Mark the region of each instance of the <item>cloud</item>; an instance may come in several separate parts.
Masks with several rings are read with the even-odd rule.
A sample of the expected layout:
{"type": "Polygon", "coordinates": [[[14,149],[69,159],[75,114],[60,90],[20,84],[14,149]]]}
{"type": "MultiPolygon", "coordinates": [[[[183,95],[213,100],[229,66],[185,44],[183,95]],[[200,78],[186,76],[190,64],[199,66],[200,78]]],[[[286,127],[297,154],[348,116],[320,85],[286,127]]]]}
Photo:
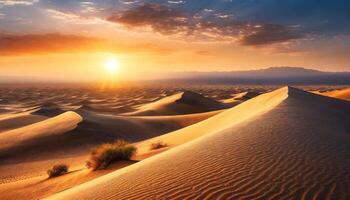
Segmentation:
{"type": "Polygon", "coordinates": [[[89,16],[84,16],[71,12],[64,12],[59,10],[51,9],[46,9],[46,11],[50,17],[57,19],[62,20],[67,23],[76,24],[101,24],[108,23],[107,21],[97,17],[89,16]]]}
{"type": "Polygon", "coordinates": [[[144,26],[150,26],[154,31],[159,32],[163,34],[174,34],[183,31],[187,31],[189,27],[188,26],[188,21],[190,16],[187,13],[164,6],[157,4],[145,4],[134,8],[120,13],[117,13],[109,17],[107,20],[113,22],[125,25],[129,27],[144,26]]]}
{"type": "Polygon", "coordinates": [[[170,48],[165,48],[156,44],[144,43],[138,43],[132,44],[108,40],[100,38],[77,35],[66,35],[55,33],[50,34],[11,35],[9,34],[0,34],[0,56],[10,56],[33,55],[41,55],[63,53],[72,53],[95,52],[122,53],[128,52],[129,53],[144,53],[169,54],[175,50],[170,48]]]}
{"type": "Polygon", "coordinates": [[[296,39],[299,39],[303,37],[303,35],[295,31],[294,32],[292,28],[288,28],[284,26],[271,24],[266,24],[262,25],[256,26],[255,25],[254,30],[242,35],[238,40],[240,44],[248,46],[254,46],[271,44],[276,43],[281,43],[296,39]]]}
{"type": "Polygon", "coordinates": [[[166,35],[173,35],[189,37],[204,41],[221,41],[238,42],[238,44],[249,46],[261,46],[290,41],[302,38],[304,35],[296,31],[297,27],[293,28],[275,24],[249,22],[237,20],[231,15],[220,13],[212,13],[211,15],[212,10],[204,16],[199,13],[195,13],[187,12],[164,5],[151,3],[138,6],[133,7],[127,10],[116,13],[107,18],[108,21],[120,24],[130,28],[137,27],[149,27],[154,31],[166,35]]]}
{"type": "Polygon", "coordinates": [[[136,0],[120,0],[120,2],[123,4],[130,5],[140,2],[136,0]]]}
{"type": "Polygon", "coordinates": [[[187,2],[185,1],[177,0],[179,1],[166,1],[170,4],[184,4],[187,2]]]}
{"type": "Polygon", "coordinates": [[[33,34],[31,35],[0,35],[0,55],[12,55],[35,54],[47,54],[55,52],[67,52],[88,51],[92,49],[100,49],[106,41],[96,38],[74,35],[50,34],[33,34]]]}
{"type": "Polygon", "coordinates": [[[33,5],[35,3],[39,2],[39,0],[0,0],[0,6],[1,4],[4,5],[8,6],[21,5],[33,5]]]}

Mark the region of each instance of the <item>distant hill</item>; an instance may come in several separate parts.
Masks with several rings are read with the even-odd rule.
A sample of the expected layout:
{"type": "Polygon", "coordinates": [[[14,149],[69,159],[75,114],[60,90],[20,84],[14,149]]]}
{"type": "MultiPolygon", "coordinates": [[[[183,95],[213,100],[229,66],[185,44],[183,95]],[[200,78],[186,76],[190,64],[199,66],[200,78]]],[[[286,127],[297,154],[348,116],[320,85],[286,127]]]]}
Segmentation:
{"type": "Polygon", "coordinates": [[[205,83],[230,83],[245,84],[243,83],[252,84],[350,84],[350,72],[326,72],[315,70],[297,67],[272,67],[270,68],[257,70],[243,71],[230,71],[200,72],[182,72],[174,73],[171,79],[176,81],[183,82],[191,81],[205,83]]]}
{"type": "MultiPolygon", "coordinates": [[[[126,85],[130,85],[131,82],[136,81],[156,83],[162,82],[169,83],[187,83],[210,84],[249,84],[282,85],[293,85],[297,84],[302,85],[323,84],[338,85],[350,85],[350,72],[327,72],[304,68],[298,67],[293,67],[284,66],[280,67],[272,67],[264,69],[241,71],[211,71],[207,72],[199,71],[177,72],[163,72],[148,74],[146,73],[142,76],[135,76],[143,78],[139,79],[132,79],[126,81],[126,85]]],[[[43,85],[41,83],[50,83],[54,84],[58,82],[61,86],[64,83],[74,84],[87,83],[95,83],[96,80],[87,81],[87,80],[78,80],[70,81],[72,80],[49,79],[44,77],[16,76],[0,76],[0,86],[7,86],[7,84],[25,84],[27,87],[29,82],[35,86],[43,85]]]]}

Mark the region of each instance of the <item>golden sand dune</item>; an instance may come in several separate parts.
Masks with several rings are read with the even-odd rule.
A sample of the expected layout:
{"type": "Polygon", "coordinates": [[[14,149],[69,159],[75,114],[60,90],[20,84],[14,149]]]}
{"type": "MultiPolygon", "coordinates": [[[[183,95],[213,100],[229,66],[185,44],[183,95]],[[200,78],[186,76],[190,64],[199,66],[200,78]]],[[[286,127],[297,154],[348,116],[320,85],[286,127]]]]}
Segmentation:
{"type": "Polygon", "coordinates": [[[0,115],[0,132],[8,131],[9,130],[18,128],[32,124],[47,119],[45,116],[32,115],[28,112],[23,112],[25,113],[11,114],[6,114],[0,115]]]}
{"type": "Polygon", "coordinates": [[[74,130],[82,119],[79,115],[73,112],[68,112],[30,125],[0,133],[0,169],[2,172],[0,175],[1,182],[8,182],[12,180],[16,180],[21,177],[34,176],[45,173],[48,167],[63,160],[66,160],[74,164],[75,157],[72,162],[70,157],[80,156],[73,153],[80,149],[75,146],[71,147],[72,145],[66,137],[71,138],[77,137],[72,134],[66,134],[73,130],[74,130]],[[68,149],[76,149],[76,151],[71,151],[68,149]]]}
{"type": "Polygon", "coordinates": [[[41,140],[67,132],[76,128],[77,124],[83,119],[79,115],[73,112],[67,112],[60,115],[40,122],[36,123],[20,128],[5,132],[0,134],[0,150],[2,154],[6,153],[6,150],[10,151],[14,149],[21,148],[29,145],[33,145],[41,140]]]}
{"type": "Polygon", "coordinates": [[[174,115],[189,114],[205,112],[223,109],[228,107],[223,104],[212,99],[208,98],[196,93],[187,91],[170,96],[166,97],[155,102],[143,105],[139,107],[137,111],[131,113],[127,113],[127,115],[136,115],[140,116],[155,115],[174,115]]]}
{"type": "Polygon", "coordinates": [[[198,199],[349,199],[350,177],[350,144],[350,103],[313,94],[292,88],[285,87],[270,93],[261,95],[238,106],[197,124],[168,135],[169,142],[182,143],[186,140],[197,139],[130,166],[50,197],[50,199],[198,199]],[[188,134],[192,135],[184,138],[188,134]]]}
{"type": "Polygon", "coordinates": [[[223,111],[221,110],[215,111],[195,114],[180,115],[162,116],[118,116],[97,114],[89,112],[83,112],[79,113],[84,119],[82,123],[78,127],[76,131],[83,132],[96,135],[96,138],[100,136],[114,140],[118,138],[126,140],[132,142],[136,142],[154,137],[176,130],[180,129],[211,117],[223,111]]]}
{"type": "Polygon", "coordinates": [[[344,100],[350,101],[350,88],[345,88],[347,89],[335,90],[327,92],[319,93],[326,96],[327,96],[336,98],[344,100]]]}
{"type": "Polygon", "coordinates": [[[1,133],[0,138],[0,171],[2,171],[0,176],[1,182],[11,182],[41,175],[45,175],[47,169],[58,163],[66,163],[70,165],[72,170],[84,168],[84,164],[87,159],[92,148],[104,142],[110,142],[119,139],[124,139],[131,142],[144,140],[153,137],[188,126],[208,118],[223,111],[215,111],[204,113],[184,115],[162,116],[149,116],[145,117],[135,116],[117,116],[97,114],[85,111],[80,113],[70,112],[65,113],[52,118],[47,118],[37,123],[1,133]]]}
{"type": "Polygon", "coordinates": [[[148,153],[150,144],[160,141],[164,142],[171,146],[174,146],[185,143],[192,140],[210,133],[214,133],[223,130],[232,126],[251,117],[262,113],[267,111],[287,97],[287,94],[281,89],[272,93],[264,94],[223,112],[215,116],[201,122],[185,128],[141,142],[137,144],[139,154],[148,153]]]}
{"type": "Polygon", "coordinates": [[[236,94],[235,93],[232,97],[225,99],[221,100],[221,102],[226,104],[234,106],[234,105],[238,105],[238,104],[243,102],[244,101],[248,100],[257,96],[261,93],[257,92],[254,92],[250,91],[251,92],[244,92],[236,94]]]}
{"type": "Polygon", "coordinates": [[[15,149],[20,149],[45,145],[52,140],[59,139],[62,144],[59,148],[64,144],[72,141],[66,141],[73,138],[79,139],[93,138],[92,142],[97,144],[106,141],[110,141],[118,139],[124,139],[130,141],[139,141],[150,138],[185,127],[203,120],[222,112],[223,111],[213,111],[204,113],[184,115],[162,116],[153,117],[153,116],[142,117],[134,116],[121,116],[103,115],[86,112],[78,114],[74,112],[67,112],[52,118],[34,115],[27,113],[13,114],[0,118],[0,130],[4,130],[0,137],[0,155],[4,155],[7,151],[11,152],[15,149]],[[62,140],[64,133],[66,135],[76,135],[71,137],[64,137],[67,140],[62,140]]]}
{"type": "Polygon", "coordinates": [[[234,99],[239,100],[247,100],[255,97],[259,95],[260,93],[261,92],[253,91],[247,91],[249,92],[244,92],[236,94],[234,97],[234,99]]]}

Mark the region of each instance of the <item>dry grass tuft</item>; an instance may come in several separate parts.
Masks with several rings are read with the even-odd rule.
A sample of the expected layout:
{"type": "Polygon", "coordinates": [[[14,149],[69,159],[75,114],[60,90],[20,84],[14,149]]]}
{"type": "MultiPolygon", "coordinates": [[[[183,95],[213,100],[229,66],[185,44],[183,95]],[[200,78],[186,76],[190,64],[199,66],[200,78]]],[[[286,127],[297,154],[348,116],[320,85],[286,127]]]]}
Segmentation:
{"type": "Polygon", "coordinates": [[[86,166],[90,169],[94,170],[105,169],[111,162],[123,160],[130,160],[131,157],[136,153],[137,149],[136,147],[130,144],[123,140],[118,140],[117,142],[111,143],[103,144],[94,149],[91,153],[89,161],[86,162],[86,166]]]}
{"type": "Polygon", "coordinates": [[[159,142],[152,143],[150,146],[150,149],[153,150],[159,149],[162,148],[168,147],[168,144],[165,143],[161,141],[157,141],[159,142]]]}
{"type": "Polygon", "coordinates": [[[52,169],[47,170],[47,175],[48,173],[49,178],[57,177],[62,175],[68,172],[68,166],[64,164],[57,164],[59,165],[54,165],[52,168],[52,169]]]}

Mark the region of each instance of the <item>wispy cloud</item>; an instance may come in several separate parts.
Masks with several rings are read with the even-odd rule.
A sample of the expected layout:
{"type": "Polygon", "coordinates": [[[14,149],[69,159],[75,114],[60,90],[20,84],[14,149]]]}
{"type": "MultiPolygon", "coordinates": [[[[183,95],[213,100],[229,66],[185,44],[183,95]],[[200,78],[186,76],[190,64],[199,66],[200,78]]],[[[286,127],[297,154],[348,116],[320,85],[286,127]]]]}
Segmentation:
{"type": "Polygon", "coordinates": [[[98,17],[88,16],[84,16],[74,13],[69,12],[65,12],[53,9],[47,9],[46,11],[50,17],[62,20],[68,23],[77,24],[100,24],[107,23],[107,21],[102,19],[98,17]]]}
{"type": "Polygon", "coordinates": [[[35,3],[39,2],[39,0],[0,0],[0,6],[1,4],[4,5],[8,6],[21,5],[33,5],[35,3]]]}
{"type": "Polygon", "coordinates": [[[103,40],[96,38],[88,37],[73,35],[51,34],[13,35],[6,34],[8,35],[0,35],[0,55],[12,55],[35,54],[48,54],[54,52],[73,52],[80,51],[86,49],[87,51],[91,49],[98,49],[104,42],[103,40]]]}
{"type": "Polygon", "coordinates": [[[295,28],[274,24],[247,22],[234,19],[232,15],[217,13],[207,17],[200,16],[196,13],[187,12],[164,5],[158,4],[144,4],[139,6],[133,7],[125,11],[116,13],[111,16],[106,20],[124,25],[130,28],[137,27],[151,27],[153,31],[166,35],[177,35],[190,36],[200,40],[224,41],[237,42],[242,45],[252,46],[259,45],[259,46],[285,42],[302,38],[304,34],[298,33],[296,26],[295,28]]]}
{"type": "Polygon", "coordinates": [[[65,53],[71,53],[75,52],[79,53],[86,52],[100,52],[119,53],[123,52],[134,53],[141,53],[139,52],[162,54],[168,54],[175,50],[154,44],[146,43],[128,44],[116,41],[113,41],[101,38],[77,35],[68,35],[56,33],[51,33],[49,34],[32,34],[22,35],[4,34],[0,34],[0,56],[5,56],[37,55],[65,53]]]}
{"type": "Polygon", "coordinates": [[[135,4],[140,2],[137,0],[118,0],[123,4],[130,5],[135,4]]]}

